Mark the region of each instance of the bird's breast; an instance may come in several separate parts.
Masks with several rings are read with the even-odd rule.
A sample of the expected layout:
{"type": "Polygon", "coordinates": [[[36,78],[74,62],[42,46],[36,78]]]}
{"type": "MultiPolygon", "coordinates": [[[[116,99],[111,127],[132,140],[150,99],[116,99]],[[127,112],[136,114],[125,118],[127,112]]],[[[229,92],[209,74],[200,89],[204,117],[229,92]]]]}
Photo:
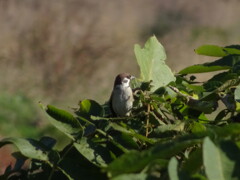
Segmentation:
{"type": "Polygon", "coordinates": [[[133,98],[132,89],[129,87],[125,88],[119,87],[114,89],[112,97],[112,104],[114,112],[119,116],[128,116],[130,111],[132,107],[133,102],[133,98]]]}

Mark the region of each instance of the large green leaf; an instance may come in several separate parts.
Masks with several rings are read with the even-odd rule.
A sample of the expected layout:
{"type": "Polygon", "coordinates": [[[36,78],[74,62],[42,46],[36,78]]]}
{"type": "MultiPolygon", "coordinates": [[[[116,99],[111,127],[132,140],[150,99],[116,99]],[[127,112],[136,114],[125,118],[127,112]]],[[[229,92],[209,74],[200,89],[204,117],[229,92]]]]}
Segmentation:
{"type": "Polygon", "coordinates": [[[168,168],[168,172],[170,179],[171,180],[179,180],[178,171],[178,162],[176,158],[174,157],[172,157],[169,162],[168,168]]]}
{"type": "Polygon", "coordinates": [[[239,179],[239,172],[236,171],[237,167],[236,165],[239,160],[239,149],[234,145],[230,143],[225,144],[227,143],[222,144],[222,148],[217,146],[207,137],[204,139],[203,146],[203,161],[205,169],[206,174],[209,180],[217,180],[215,179],[222,180],[235,179],[239,179]]]}
{"type": "Polygon", "coordinates": [[[166,85],[171,82],[176,80],[175,79],[175,78],[169,67],[165,64],[166,54],[163,46],[160,44],[155,36],[152,36],[146,43],[143,49],[142,47],[141,49],[140,45],[135,45],[134,49],[138,64],[140,68],[141,76],[141,77],[143,81],[148,81],[152,80],[153,82],[152,83],[153,87],[152,89],[153,91],[162,86],[166,85]]]}
{"type": "Polygon", "coordinates": [[[0,147],[1,147],[7,144],[13,144],[18,148],[22,155],[23,155],[28,158],[36,159],[46,161],[48,161],[48,155],[46,147],[42,143],[32,139],[14,138],[7,138],[0,141],[0,147]]]}
{"type": "Polygon", "coordinates": [[[48,105],[46,111],[52,118],[50,118],[50,122],[58,129],[65,134],[70,138],[73,140],[75,140],[82,136],[83,132],[83,129],[79,122],[72,114],[68,112],[50,105],[48,105]]]}
{"type": "Polygon", "coordinates": [[[160,143],[145,151],[140,152],[136,151],[131,151],[128,153],[126,153],[117,159],[110,163],[107,169],[110,175],[115,176],[124,173],[134,173],[138,172],[144,168],[147,164],[154,160],[158,158],[169,158],[180,152],[184,149],[200,142],[202,137],[196,137],[190,136],[192,137],[186,137],[182,139],[169,142],[170,143],[160,143]],[[190,138],[191,140],[188,139],[190,138]]]}
{"type": "Polygon", "coordinates": [[[75,148],[87,159],[94,164],[98,166],[104,166],[111,161],[110,152],[105,147],[101,146],[96,143],[95,143],[88,139],[84,138],[82,138],[79,143],[74,143],[75,148]]]}
{"type": "Polygon", "coordinates": [[[221,70],[225,70],[229,69],[235,64],[240,61],[240,56],[238,55],[230,55],[222,58],[213,62],[201,64],[190,66],[181,70],[179,73],[180,74],[186,74],[201,73],[217,71],[221,70]]]}
{"type": "Polygon", "coordinates": [[[178,73],[181,74],[188,74],[201,73],[212,72],[217,71],[230,69],[230,67],[228,66],[219,66],[215,65],[203,64],[200,64],[191,66],[188,67],[183,69],[178,73]]]}
{"type": "Polygon", "coordinates": [[[240,50],[235,48],[223,47],[218,46],[214,45],[205,45],[201,46],[196,49],[195,50],[196,53],[202,55],[212,56],[219,57],[223,57],[229,55],[240,55],[240,50]]]}

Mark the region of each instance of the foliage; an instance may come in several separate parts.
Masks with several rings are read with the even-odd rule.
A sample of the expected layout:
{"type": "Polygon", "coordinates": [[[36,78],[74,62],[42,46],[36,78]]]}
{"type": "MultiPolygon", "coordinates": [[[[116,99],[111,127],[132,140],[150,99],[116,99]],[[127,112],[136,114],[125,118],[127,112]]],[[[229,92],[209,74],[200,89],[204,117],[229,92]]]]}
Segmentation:
{"type": "Polygon", "coordinates": [[[135,100],[131,117],[112,117],[107,103],[102,105],[93,100],[85,99],[79,103],[79,108],[75,109],[73,114],[50,105],[43,108],[52,118],[49,122],[70,139],[70,143],[60,151],[54,148],[56,140],[50,137],[44,137],[39,140],[16,138],[8,138],[0,141],[0,147],[10,143],[14,145],[20,150],[13,155],[17,160],[15,167],[8,167],[1,178],[18,179],[109,179],[117,180],[134,179],[181,179],[240,179],[240,173],[240,152],[239,148],[240,144],[239,103],[240,96],[239,63],[239,46],[222,47],[205,45],[195,51],[200,54],[221,57],[220,59],[210,63],[187,67],[174,76],[171,71],[164,62],[165,56],[164,49],[155,37],[151,37],[142,50],[139,46],[134,47],[141,74],[141,79],[133,82],[135,100]],[[202,83],[198,83],[195,77],[187,74],[213,71],[226,69],[202,83]],[[24,162],[29,168],[22,169],[24,162]],[[158,81],[163,78],[165,83],[158,81]],[[219,105],[221,100],[223,106],[219,105]]]}
{"type": "Polygon", "coordinates": [[[152,86],[153,84],[152,90],[156,90],[159,87],[164,86],[175,80],[175,78],[168,66],[165,63],[166,56],[165,51],[163,47],[158,41],[155,37],[151,37],[146,43],[144,48],[142,50],[139,45],[135,45],[135,52],[137,60],[138,63],[140,68],[142,80],[145,81],[152,81],[152,86]]]}

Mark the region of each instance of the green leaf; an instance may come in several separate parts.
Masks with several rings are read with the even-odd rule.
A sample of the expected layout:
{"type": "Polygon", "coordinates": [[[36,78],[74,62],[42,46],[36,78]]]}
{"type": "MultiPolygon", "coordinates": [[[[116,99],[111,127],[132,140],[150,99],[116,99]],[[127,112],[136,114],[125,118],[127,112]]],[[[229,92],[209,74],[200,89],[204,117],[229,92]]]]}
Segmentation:
{"type": "Polygon", "coordinates": [[[208,63],[201,64],[190,66],[186,68],[185,68],[178,73],[181,74],[186,74],[201,73],[217,71],[222,70],[227,70],[234,66],[234,64],[238,63],[240,60],[240,56],[238,55],[228,55],[230,56],[226,56],[218,60],[208,63]]]}
{"type": "Polygon", "coordinates": [[[83,129],[78,120],[71,114],[70,113],[50,105],[48,105],[46,111],[52,118],[51,117],[50,121],[54,126],[73,140],[75,140],[82,136],[83,132],[83,129]],[[52,119],[53,118],[55,119],[52,119]]]}
{"type": "Polygon", "coordinates": [[[240,81],[240,79],[238,78],[236,79],[227,80],[223,85],[222,85],[215,90],[218,92],[225,91],[225,90],[230,88],[231,87],[239,85],[240,81]]]}
{"type": "Polygon", "coordinates": [[[136,151],[133,150],[129,152],[122,155],[122,156],[110,163],[106,170],[108,171],[110,175],[115,176],[116,176],[123,173],[135,173],[140,171],[149,163],[154,160],[158,158],[169,158],[176,154],[180,152],[184,149],[191,146],[201,142],[201,137],[197,137],[197,138],[191,136],[191,140],[187,139],[190,137],[187,137],[183,139],[172,141],[168,143],[160,143],[145,151],[140,152],[136,151]]]}
{"type": "Polygon", "coordinates": [[[206,130],[206,127],[202,124],[198,122],[193,122],[191,125],[191,131],[192,133],[201,132],[206,130]]]}
{"type": "Polygon", "coordinates": [[[210,180],[216,180],[216,179],[220,180],[224,180],[225,178],[223,174],[223,166],[221,158],[220,151],[208,137],[207,136],[204,140],[203,145],[203,157],[205,169],[207,176],[209,179],[210,180]]]}
{"type": "Polygon", "coordinates": [[[146,137],[133,131],[133,130],[126,128],[125,128],[121,126],[116,123],[112,123],[110,124],[112,128],[118,131],[131,136],[136,138],[140,140],[150,144],[154,144],[155,142],[154,140],[146,137]]]}
{"type": "Polygon", "coordinates": [[[199,148],[197,149],[193,152],[191,153],[189,157],[184,163],[182,167],[182,171],[188,173],[186,174],[191,175],[198,172],[198,169],[199,171],[201,167],[203,162],[202,157],[202,150],[203,149],[199,148]]]}
{"type": "Polygon", "coordinates": [[[217,135],[222,138],[231,136],[235,136],[240,134],[240,125],[239,123],[235,123],[233,124],[229,124],[228,126],[220,127],[216,126],[212,128],[217,135]]]}
{"type": "Polygon", "coordinates": [[[194,180],[208,180],[206,177],[199,173],[195,173],[197,174],[194,174],[191,178],[194,180]]]}
{"type": "Polygon", "coordinates": [[[135,174],[124,174],[117,176],[111,179],[114,180],[128,180],[126,179],[133,180],[146,180],[148,179],[148,175],[144,173],[139,173],[135,174]]]}
{"type": "Polygon", "coordinates": [[[224,168],[225,166],[224,172],[226,175],[230,177],[231,175],[231,179],[240,179],[240,170],[239,172],[240,166],[240,151],[238,146],[232,141],[230,140],[220,141],[219,147],[220,147],[224,162],[224,168]]]}
{"type": "Polygon", "coordinates": [[[152,161],[145,167],[147,168],[144,168],[144,172],[148,172],[150,174],[156,176],[154,177],[159,177],[160,175],[160,171],[166,171],[169,163],[169,160],[167,159],[156,159],[152,161]]]}
{"type": "Polygon", "coordinates": [[[235,90],[234,93],[234,95],[235,101],[240,102],[240,85],[238,85],[235,90]]]}
{"type": "Polygon", "coordinates": [[[185,123],[185,122],[180,121],[176,120],[174,124],[169,124],[158,126],[154,131],[159,134],[162,133],[169,131],[175,131],[179,132],[184,131],[185,123]]]}
{"type": "Polygon", "coordinates": [[[238,75],[235,73],[225,72],[221,72],[223,73],[220,73],[216,75],[215,75],[206,82],[203,85],[204,89],[207,91],[212,91],[220,87],[226,82],[229,80],[238,79],[238,75]]]}
{"type": "Polygon", "coordinates": [[[215,179],[222,180],[235,179],[239,179],[239,171],[237,175],[236,172],[237,173],[236,167],[236,163],[239,162],[239,158],[240,152],[239,154],[239,149],[230,143],[224,143],[222,147],[223,148],[216,146],[207,136],[204,140],[203,145],[203,161],[205,169],[206,174],[209,180],[217,180],[215,179]]]}
{"type": "Polygon", "coordinates": [[[50,150],[51,149],[53,148],[57,141],[56,140],[56,139],[46,136],[42,136],[44,137],[41,137],[40,141],[46,148],[50,150]]]}
{"type": "MultiPolygon", "coordinates": [[[[97,166],[96,166],[88,161],[77,152],[75,148],[67,154],[60,163],[58,167],[61,172],[66,176],[69,178],[76,180],[80,179],[95,180],[95,179],[102,180],[106,180],[107,178],[105,174],[101,172],[100,173],[101,169],[97,166]]],[[[52,179],[61,179],[57,177],[55,178],[52,179]]]]}
{"type": "Polygon", "coordinates": [[[143,49],[139,45],[135,45],[134,49],[138,64],[140,68],[141,76],[142,80],[148,83],[151,79],[153,81],[152,84],[153,86],[152,91],[154,91],[159,88],[159,87],[164,86],[175,80],[175,78],[169,67],[165,64],[166,54],[163,46],[160,44],[155,36],[152,36],[146,43],[143,49]]]}
{"type": "Polygon", "coordinates": [[[12,144],[16,146],[18,148],[22,155],[28,158],[36,159],[45,161],[49,161],[48,156],[47,150],[46,150],[44,145],[37,141],[32,139],[14,138],[7,138],[0,141],[0,147],[1,147],[7,144],[12,144]]]}
{"type": "Polygon", "coordinates": [[[79,104],[80,108],[78,112],[76,113],[79,115],[85,117],[90,117],[91,115],[94,116],[98,116],[103,117],[104,113],[104,111],[101,105],[97,103],[97,102],[93,100],[86,99],[82,101],[79,104]]]}
{"type": "Polygon", "coordinates": [[[126,173],[134,173],[139,171],[145,167],[153,158],[154,157],[149,156],[145,156],[145,154],[134,150],[133,150],[129,152],[122,155],[122,156],[110,163],[106,170],[109,172],[110,176],[115,176],[126,173]]]}
{"type": "Polygon", "coordinates": [[[223,49],[224,48],[214,45],[205,45],[201,46],[196,49],[195,50],[195,51],[197,54],[210,56],[221,57],[228,55],[223,49]]]}
{"type": "Polygon", "coordinates": [[[190,66],[181,70],[179,73],[180,74],[190,74],[199,73],[212,72],[217,71],[230,69],[230,67],[228,66],[214,66],[202,64],[198,64],[200,65],[196,65],[190,66]]]}
{"type": "Polygon", "coordinates": [[[119,143],[125,147],[125,148],[130,149],[139,149],[139,145],[132,139],[134,138],[130,136],[130,134],[122,132],[118,132],[118,134],[117,132],[115,136],[114,134],[114,139],[119,143]]]}
{"type": "Polygon", "coordinates": [[[211,113],[216,110],[218,104],[216,103],[218,102],[212,101],[205,101],[193,99],[190,99],[187,104],[188,104],[189,107],[196,110],[203,112],[207,114],[211,113]]]}
{"type": "Polygon", "coordinates": [[[87,159],[94,164],[98,166],[106,166],[111,160],[110,151],[109,153],[108,149],[93,142],[89,139],[83,138],[78,143],[74,143],[75,148],[87,159]]]}
{"type": "Polygon", "coordinates": [[[195,50],[196,53],[202,55],[212,56],[219,57],[223,57],[229,55],[240,55],[240,50],[239,50],[235,48],[222,47],[214,45],[204,45],[202,46],[201,46],[195,50]]]}
{"type": "Polygon", "coordinates": [[[170,179],[171,180],[179,180],[178,172],[177,168],[178,170],[178,162],[176,158],[174,157],[172,157],[169,162],[168,168],[168,172],[170,179]]]}

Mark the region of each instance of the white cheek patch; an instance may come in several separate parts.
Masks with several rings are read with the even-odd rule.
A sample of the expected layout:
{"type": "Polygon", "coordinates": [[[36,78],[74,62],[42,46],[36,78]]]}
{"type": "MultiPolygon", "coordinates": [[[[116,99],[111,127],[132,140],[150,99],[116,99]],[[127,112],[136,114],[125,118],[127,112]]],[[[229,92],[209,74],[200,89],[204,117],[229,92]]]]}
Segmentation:
{"type": "Polygon", "coordinates": [[[122,85],[125,87],[129,87],[130,80],[128,78],[124,78],[122,82],[122,85]]]}

